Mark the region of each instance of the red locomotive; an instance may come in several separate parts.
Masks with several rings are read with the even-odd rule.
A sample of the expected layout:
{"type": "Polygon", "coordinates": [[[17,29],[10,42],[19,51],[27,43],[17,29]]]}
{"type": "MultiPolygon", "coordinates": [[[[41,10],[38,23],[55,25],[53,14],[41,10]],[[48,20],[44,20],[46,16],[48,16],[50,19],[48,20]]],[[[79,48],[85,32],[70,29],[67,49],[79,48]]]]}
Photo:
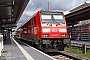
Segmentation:
{"type": "Polygon", "coordinates": [[[63,13],[63,12],[55,10],[46,10],[48,11],[44,10],[41,10],[39,11],[35,14],[34,15],[32,18],[20,27],[18,27],[20,28],[16,31],[20,34],[17,36],[31,43],[37,47],[38,48],[42,50],[43,51],[57,51],[64,50],[64,48],[66,45],[66,44],[70,43],[69,35],[68,32],[68,28],[66,22],[65,17],[63,13]]]}

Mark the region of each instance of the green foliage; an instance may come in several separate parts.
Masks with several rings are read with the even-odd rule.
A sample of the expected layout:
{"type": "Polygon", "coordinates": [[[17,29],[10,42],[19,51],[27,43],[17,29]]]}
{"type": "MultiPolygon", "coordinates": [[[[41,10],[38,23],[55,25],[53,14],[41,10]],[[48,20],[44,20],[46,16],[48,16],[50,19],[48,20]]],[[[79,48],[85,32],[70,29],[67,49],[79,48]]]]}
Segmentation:
{"type": "Polygon", "coordinates": [[[86,54],[82,53],[82,51],[78,49],[70,48],[65,48],[64,51],[67,52],[78,55],[80,57],[86,57],[90,58],[90,51],[86,51],[88,52],[86,54]]]}

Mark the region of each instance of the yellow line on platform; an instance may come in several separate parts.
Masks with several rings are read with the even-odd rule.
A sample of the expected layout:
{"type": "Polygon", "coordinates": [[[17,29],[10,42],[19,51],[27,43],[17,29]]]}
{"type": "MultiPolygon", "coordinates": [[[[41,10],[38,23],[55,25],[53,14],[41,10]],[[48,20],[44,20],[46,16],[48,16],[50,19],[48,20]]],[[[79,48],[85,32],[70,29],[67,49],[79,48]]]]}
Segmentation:
{"type": "Polygon", "coordinates": [[[21,45],[17,43],[14,39],[13,37],[12,39],[16,44],[22,52],[26,58],[28,60],[34,60],[24,49],[20,46],[21,45]]]}

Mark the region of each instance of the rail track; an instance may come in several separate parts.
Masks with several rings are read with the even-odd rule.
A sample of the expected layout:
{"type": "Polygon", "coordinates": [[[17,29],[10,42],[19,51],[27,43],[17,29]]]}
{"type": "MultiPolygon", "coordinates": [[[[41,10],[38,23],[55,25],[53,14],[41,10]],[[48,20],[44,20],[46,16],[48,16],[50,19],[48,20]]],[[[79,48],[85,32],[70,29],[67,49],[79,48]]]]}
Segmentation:
{"type": "Polygon", "coordinates": [[[71,59],[65,56],[61,55],[54,55],[56,56],[51,56],[54,58],[58,60],[74,60],[72,59],[71,59]]]}
{"type": "Polygon", "coordinates": [[[61,52],[49,52],[45,53],[47,54],[54,58],[58,60],[80,60],[80,59],[76,57],[71,55],[72,54],[64,53],[63,51],[61,52]]]}

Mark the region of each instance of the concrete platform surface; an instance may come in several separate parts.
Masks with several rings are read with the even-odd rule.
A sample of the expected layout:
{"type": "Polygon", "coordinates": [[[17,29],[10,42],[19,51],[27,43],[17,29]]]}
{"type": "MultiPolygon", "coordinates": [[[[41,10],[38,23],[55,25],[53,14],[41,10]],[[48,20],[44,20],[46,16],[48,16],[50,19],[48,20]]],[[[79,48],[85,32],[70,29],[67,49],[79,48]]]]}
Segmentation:
{"type": "Polygon", "coordinates": [[[23,43],[20,41],[16,39],[16,40],[12,38],[13,39],[9,39],[5,41],[4,42],[4,52],[2,54],[3,59],[10,60],[57,60],[55,59],[40,51],[32,47],[27,45],[28,44],[23,43]]]}

